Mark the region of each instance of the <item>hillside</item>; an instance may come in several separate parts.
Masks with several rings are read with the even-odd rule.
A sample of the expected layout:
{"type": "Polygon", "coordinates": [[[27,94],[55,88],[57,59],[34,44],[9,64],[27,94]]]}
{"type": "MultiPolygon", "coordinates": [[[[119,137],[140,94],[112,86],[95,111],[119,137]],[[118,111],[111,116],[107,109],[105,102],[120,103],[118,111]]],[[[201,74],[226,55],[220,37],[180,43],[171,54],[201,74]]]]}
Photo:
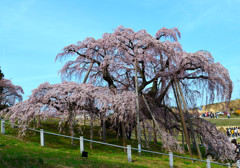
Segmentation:
{"type": "MultiPolygon", "coordinates": [[[[35,134],[31,130],[26,137],[21,140],[17,138],[17,130],[7,126],[6,135],[0,135],[0,168],[23,168],[21,167],[30,168],[43,168],[47,167],[52,168],[75,168],[83,167],[94,168],[98,167],[107,168],[134,167],[132,168],[160,167],[164,168],[169,166],[169,161],[168,156],[146,153],[142,152],[142,156],[138,156],[137,151],[132,151],[132,163],[127,162],[127,155],[122,149],[114,147],[97,144],[93,143],[93,149],[89,150],[89,142],[84,142],[85,149],[88,153],[89,157],[85,160],[82,158],[79,152],[79,141],[74,141],[75,145],[71,147],[70,139],[62,137],[52,136],[54,135],[45,134],[45,147],[41,147],[39,141],[39,133],[35,134]]],[[[189,160],[174,157],[174,167],[179,168],[183,167],[188,168],[202,168],[206,167],[206,163],[200,162],[192,162],[189,160]]],[[[117,140],[115,136],[112,138],[109,132],[107,142],[110,143],[120,145],[122,144],[121,139],[117,140]]],[[[50,123],[44,125],[44,130],[53,131],[57,126],[57,125],[50,123]]],[[[161,151],[161,142],[156,145],[150,143],[151,150],[157,151],[161,151]]],[[[136,145],[135,140],[128,140],[126,144],[136,145]]],[[[88,139],[89,130],[87,126],[84,134],[88,139]]],[[[212,164],[212,167],[222,167],[218,165],[212,164]]],[[[95,131],[96,140],[100,140],[95,131]]],[[[190,157],[186,153],[184,157],[190,157]]],[[[195,153],[194,157],[197,157],[195,153]]]]}
{"type": "MultiPolygon", "coordinates": [[[[202,107],[202,111],[204,112],[208,112],[211,111],[215,113],[215,112],[222,111],[226,111],[225,106],[226,108],[226,104],[225,102],[221,102],[219,103],[209,104],[202,107]]],[[[231,100],[228,108],[228,111],[234,111],[234,112],[238,109],[240,108],[240,99],[236,99],[238,100],[231,100]]]]}

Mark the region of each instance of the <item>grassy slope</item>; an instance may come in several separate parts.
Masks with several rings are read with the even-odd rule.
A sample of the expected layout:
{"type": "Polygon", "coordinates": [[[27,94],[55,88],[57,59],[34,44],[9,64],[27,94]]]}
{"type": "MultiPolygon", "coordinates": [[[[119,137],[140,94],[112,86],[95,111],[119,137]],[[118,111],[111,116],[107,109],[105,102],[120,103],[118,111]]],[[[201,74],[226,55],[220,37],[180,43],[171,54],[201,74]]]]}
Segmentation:
{"type": "MultiPolygon", "coordinates": [[[[16,136],[16,130],[11,129],[8,125],[6,131],[6,135],[0,135],[0,167],[7,168],[20,167],[18,168],[27,167],[31,168],[38,167],[50,167],[48,168],[55,167],[63,168],[72,167],[101,167],[105,168],[122,167],[168,167],[169,162],[167,156],[157,155],[153,154],[143,153],[141,157],[138,156],[136,151],[132,151],[132,156],[133,162],[128,164],[127,160],[127,156],[122,149],[96,144],[93,145],[94,149],[92,150],[89,149],[89,143],[85,142],[85,150],[89,152],[89,158],[84,161],[81,157],[79,151],[79,142],[75,141],[75,146],[70,146],[70,139],[51,135],[45,135],[45,147],[40,147],[39,142],[39,134],[35,134],[31,133],[23,140],[19,140],[16,136]]],[[[174,163],[176,168],[184,167],[188,168],[197,167],[197,168],[206,167],[206,163],[197,162],[193,163],[189,160],[174,158],[174,163]]],[[[49,123],[42,127],[46,130],[47,129],[52,132],[57,129],[55,125],[49,123]]],[[[108,142],[121,145],[121,141],[114,138],[110,138],[108,142]]],[[[155,146],[151,143],[151,150],[159,151],[161,145],[159,144],[155,146]]],[[[132,144],[130,145],[135,146],[135,140],[127,141],[127,144],[132,144]]],[[[90,131],[86,129],[85,137],[88,138],[87,132],[90,131]]],[[[108,133],[108,137],[112,137],[111,133],[108,133]]],[[[212,165],[212,167],[220,167],[217,165],[212,165]]],[[[94,135],[97,135],[96,131],[94,135]]],[[[184,155],[188,157],[188,155],[184,155]]]]}
{"type": "Polygon", "coordinates": [[[222,126],[226,127],[228,126],[232,126],[237,127],[235,126],[239,127],[240,125],[240,118],[236,119],[238,118],[224,119],[218,119],[204,118],[207,120],[216,125],[216,127],[220,127],[222,126]]]}

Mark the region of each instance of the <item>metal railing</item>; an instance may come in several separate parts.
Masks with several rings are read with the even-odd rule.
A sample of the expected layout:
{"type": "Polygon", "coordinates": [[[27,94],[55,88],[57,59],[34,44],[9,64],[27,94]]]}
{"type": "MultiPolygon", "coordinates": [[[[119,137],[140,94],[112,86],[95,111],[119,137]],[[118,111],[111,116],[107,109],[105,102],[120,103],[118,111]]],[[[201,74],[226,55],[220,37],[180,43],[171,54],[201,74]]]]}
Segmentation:
{"type": "MultiPolygon", "coordinates": [[[[153,151],[143,149],[135,148],[131,148],[131,145],[127,145],[127,147],[113,144],[103,142],[87,139],[82,136],[79,138],[71,136],[54,133],[46,131],[45,131],[42,129],[38,130],[30,128],[27,128],[28,130],[35,131],[40,133],[40,142],[41,146],[45,146],[44,134],[48,134],[68,138],[80,140],[80,152],[81,154],[84,150],[84,141],[86,141],[100,144],[105,145],[116,147],[120,148],[127,149],[127,156],[128,162],[132,162],[132,150],[136,150],[136,151],[149,153],[162,155],[169,156],[169,164],[170,168],[173,168],[174,164],[174,157],[178,158],[187,159],[193,161],[197,161],[206,163],[207,168],[211,168],[211,164],[215,164],[219,165],[226,166],[229,168],[231,167],[235,167],[240,168],[240,162],[237,162],[236,165],[232,165],[229,163],[227,164],[215,162],[210,161],[210,159],[203,160],[185,157],[183,156],[175,155],[171,152],[167,153],[164,153],[153,151]]],[[[1,119],[1,134],[4,135],[5,133],[5,124],[12,125],[10,126],[22,127],[21,125],[17,125],[12,123],[8,123],[1,119]]]]}

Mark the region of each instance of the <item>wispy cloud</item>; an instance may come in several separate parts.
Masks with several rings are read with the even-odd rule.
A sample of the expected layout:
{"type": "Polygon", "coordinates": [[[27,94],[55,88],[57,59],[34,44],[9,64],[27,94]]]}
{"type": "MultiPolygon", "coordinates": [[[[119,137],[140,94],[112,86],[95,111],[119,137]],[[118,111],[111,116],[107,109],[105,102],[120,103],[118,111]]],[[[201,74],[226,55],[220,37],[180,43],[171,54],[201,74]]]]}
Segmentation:
{"type": "Polygon", "coordinates": [[[237,41],[234,41],[230,43],[227,44],[221,48],[217,49],[218,50],[211,52],[214,54],[226,49],[235,45],[239,43],[240,41],[240,40],[235,40],[237,41]]]}
{"type": "Polygon", "coordinates": [[[205,8],[208,10],[202,10],[198,9],[199,11],[199,16],[198,14],[195,18],[195,16],[189,15],[192,17],[188,18],[192,20],[191,21],[187,23],[183,26],[183,31],[191,31],[199,27],[200,26],[208,26],[207,23],[208,22],[212,20],[216,17],[218,11],[218,7],[216,6],[212,6],[209,8],[205,8]]]}

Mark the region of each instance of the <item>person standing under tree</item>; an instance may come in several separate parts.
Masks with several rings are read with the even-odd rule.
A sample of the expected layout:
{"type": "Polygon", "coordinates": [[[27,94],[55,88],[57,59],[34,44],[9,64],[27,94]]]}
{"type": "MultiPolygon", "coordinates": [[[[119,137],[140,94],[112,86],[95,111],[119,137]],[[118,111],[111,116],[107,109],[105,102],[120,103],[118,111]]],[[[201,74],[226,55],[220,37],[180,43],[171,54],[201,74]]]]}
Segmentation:
{"type": "Polygon", "coordinates": [[[238,127],[236,127],[234,132],[235,132],[236,139],[238,136],[238,127]]]}

